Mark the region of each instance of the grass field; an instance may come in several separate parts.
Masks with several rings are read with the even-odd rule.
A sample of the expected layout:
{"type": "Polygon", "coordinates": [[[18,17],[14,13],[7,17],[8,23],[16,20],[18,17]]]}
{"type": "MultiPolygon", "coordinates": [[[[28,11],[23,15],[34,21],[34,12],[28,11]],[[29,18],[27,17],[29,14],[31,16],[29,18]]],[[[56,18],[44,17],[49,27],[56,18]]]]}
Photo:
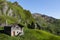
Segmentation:
{"type": "MultiPolygon", "coordinates": [[[[19,36],[15,37],[17,36],[13,37],[12,37],[8,35],[0,33],[0,40],[60,40],[60,37],[47,32],[41,30],[29,29],[25,29],[24,31],[24,35],[23,36],[19,36]]],[[[0,27],[0,29],[1,29],[1,28],[0,27]]]]}

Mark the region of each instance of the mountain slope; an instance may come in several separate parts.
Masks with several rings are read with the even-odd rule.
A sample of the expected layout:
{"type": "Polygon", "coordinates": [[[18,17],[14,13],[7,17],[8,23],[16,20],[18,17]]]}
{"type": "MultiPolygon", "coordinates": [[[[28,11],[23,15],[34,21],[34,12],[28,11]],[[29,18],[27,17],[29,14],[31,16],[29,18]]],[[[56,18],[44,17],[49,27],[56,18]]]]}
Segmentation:
{"type": "Polygon", "coordinates": [[[33,23],[34,19],[31,14],[29,10],[26,10],[21,7],[17,2],[12,3],[8,1],[4,0],[3,0],[1,1],[0,2],[0,17],[1,21],[0,19],[0,24],[3,24],[7,22],[8,26],[9,24],[20,23],[18,24],[22,23],[20,24],[26,24],[26,26],[28,22],[30,25],[32,21],[33,23]],[[4,20],[3,21],[3,19],[4,19],[4,20]]]}
{"type": "Polygon", "coordinates": [[[49,16],[36,13],[34,14],[32,14],[32,15],[36,21],[40,28],[40,29],[53,33],[53,34],[60,35],[60,30],[59,32],[60,28],[60,19],[56,19],[52,17],[49,16]]]}
{"type": "Polygon", "coordinates": [[[1,34],[0,32],[0,40],[60,40],[60,37],[49,33],[44,31],[40,30],[29,29],[25,29],[24,32],[25,34],[24,35],[19,37],[20,36],[16,37],[12,37],[5,34],[1,34]]]}
{"type": "MultiPolygon", "coordinates": [[[[1,0],[0,3],[0,25],[6,23],[4,24],[9,24],[7,25],[16,23],[23,24],[25,26],[24,33],[24,35],[20,37],[19,36],[15,37],[17,36],[13,37],[12,37],[8,35],[1,33],[0,34],[0,40],[60,40],[60,37],[55,35],[54,34],[55,34],[59,35],[60,33],[59,34],[60,30],[60,26],[59,23],[60,25],[60,20],[50,17],[49,17],[45,15],[43,15],[37,14],[37,17],[34,13],[33,16],[33,18],[31,12],[28,10],[23,9],[17,2],[12,3],[5,0],[1,0]],[[37,29],[39,29],[38,27],[35,31],[34,26],[35,28],[34,24],[35,25],[36,22],[39,26],[40,28],[40,30],[37,29]],[[34,29],[28,29],[27,27],[29,23],[29,26],[33,28],[34,29]],[[49,32],[44,32],[47,31],[49,32]],[[58,28],[57,26],[58,24],[58,28]],[[49,33],[50,31],[51,33],[49,33]],[[51,34],[52,32],[53,34],[51,34]],[[43,31],[42,32],[42,30],[43,30],[43,31]]],[[[0,27],[1,30],[5,29],[2,27],[3,28],[0,27]]]]}

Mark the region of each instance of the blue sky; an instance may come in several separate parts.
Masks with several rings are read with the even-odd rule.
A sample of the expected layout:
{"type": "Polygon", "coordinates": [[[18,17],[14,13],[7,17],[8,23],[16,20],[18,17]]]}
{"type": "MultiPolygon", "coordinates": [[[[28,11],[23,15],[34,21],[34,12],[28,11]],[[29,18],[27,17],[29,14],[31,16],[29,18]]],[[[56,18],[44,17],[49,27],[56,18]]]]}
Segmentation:
{"type": "Polygon", "coordinates": [[[31,13],[39,13],[43,14],[54,17],[55,18],[56,18],[60,19],[60,0],[9,0],[12,2],[17,1],[23,8],[31,11],[31,13]]]}

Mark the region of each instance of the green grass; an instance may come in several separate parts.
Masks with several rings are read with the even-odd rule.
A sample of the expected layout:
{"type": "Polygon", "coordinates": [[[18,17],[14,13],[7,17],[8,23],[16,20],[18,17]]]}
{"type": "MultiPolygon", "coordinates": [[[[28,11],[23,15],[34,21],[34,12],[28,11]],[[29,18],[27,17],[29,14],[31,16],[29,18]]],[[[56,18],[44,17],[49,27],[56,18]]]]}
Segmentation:
{"type": "Polygon", "coordinates": [[[0,40],[60,40],[60,37],[47,32],[40,30],[29,29],[25,29],[24,31],[24,35],[22,36],[12,37],[5,34],[1,34],[0,32],[0,40]]]}
{"type": "Polygon", "coordinates": [[[25,29],[25,35],[22,37],[25,37],[21,39],[23,40],[60,40],[60,37],[57,36],[44,31],[40,30],[27,29],[26,31],[25,29]]]}
{"type": "Polygon", "coordinates": [[[4,28],[5,27],[0,27],[0,30],[3,30],[4,28]]]}

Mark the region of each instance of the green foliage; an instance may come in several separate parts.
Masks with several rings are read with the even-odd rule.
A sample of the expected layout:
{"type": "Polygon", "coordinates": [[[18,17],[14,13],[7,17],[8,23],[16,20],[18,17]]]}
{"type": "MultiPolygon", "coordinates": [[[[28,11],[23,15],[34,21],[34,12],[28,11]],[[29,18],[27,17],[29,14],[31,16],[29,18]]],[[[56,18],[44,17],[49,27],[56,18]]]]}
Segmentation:
{"type": "Polygon", "coordinates": [[[0,23],[4,23],[6,21],[5,18],[6,20],[5,16],[0,16],[0,23]]]}
{"type": "MultiPolygon", "coordinates": [[[[60,28],[60,20],[57,19],[57,21],[55,20],[56,21],[52,20],[51,22],[51,18],[48,23],[46,20],[47,19],[43,19],[45,18],[38,16],[40,17],[36,17],[36,19],[33,18],[31,12],[28,10],[24,10],[20,5],[19,7],[18,3],[14,2],[16,3],[6,2],[8,6],[8,10],[6,11],[6,15],[4,15],[3,10],[3,5],[5,4],[1,5],[0,3],[0,7],[1,13],[0,14],[3,14],[1,15],[0,16],[0,24],[3,23],[5,23],[7,19],[8,24],[18,23],[23,25],[26,26],[24,25],[25,23],[28,24],[32,25],[32,21],[34,25],[36,22],[40,25],[40,27],[44,28],[42,30],[38,30],[30,29],[26,28],[28,29],[24,29],[24,35],[20,37],[21,36],[16,37],[12,37],[5,34],[1,34],[0,32],[0,40],[60,40],[60,37],[55,35],[53,35],[53,34],[58,34],[59,36],[60,28]],[[10,9],[14,12],[13,13],[12,12],[13,16],[8,16],[9,11],[10,9]],[[41,31],[44,30],[46,31],[41,31]],[[44,32],[47,31],[48,31],[48,32],[44,32]],[[50,34],[49,32],[50,32],[51,32],[50,34]],[[19,22],[19,20],[20,20],[20,21],[19,22]],[[53,23],[53,21],[54,21],[54,22],[53,23]],[[52,34],[51,33],[54,33],[52,34]]],[[[2,3],[5,2],[1,0],[0,2],[2,3]]],[[[2,30],[4,29],[0,27],[0,30],[2,30]]],[[[30,26],[33,28],[34,28],[34,26],[30,26]]]]}
{"type": "Polygon", "coordinates": [[[7,1],[5,0],[0,0],[0,2],[7,1]]]}
{"type": "Polygon", "coordinates": [[[7,16],[6,18],[8,19],[6,19],[8,23],[9,24],[17,23],[18,19],[16,18],[7,16]]]}
{"type": "Polygon", "coordinates": [[[17,2],[12,3],[8,1],[3,1],[3,2],[1,1],[3,5],[0,4],[0,10],[2,11],[0,13],[1,14],[1,17],[0,17],[1,20],[0,20],[0,23],[5,23],[7,20],[8,24],[18,23],[27,26],[27,24],[31,24],[33,22],[35,23],[35,21],[34,18],[32,16],[31,12],[29,10],[24,10],[17,2]],[[5,3],[8,3],[6,4],[8,8],[8,9],[6,10],[6,15],[3,13],[3,5],[5,5],[5,3]],[[12,16],[8,16],[10,10],[12,10],[12,16]],[[26,24],[26,25],[25,25],[26,24]]]}
{"type": "Polygon", "coordinates": [[[26,17],[25,19],[27,23],[32,24],[30,23],[35,22],[34,18],[32,16],[31,12],[28,10],[24,10],[24,13],[26,17]]]}
{"type": "MultiPolygon", "coordinates": [[[[43,31],[44,30],[50,32],[57,35],[60,35],[60,19],[56,19],[45,15],[43,18],[42,15],[38,15],[40,16],[35,16],[35,19],[38,24],[39,24],[40,28],[42,28],[43,31]]],[[[41,30],[41,29],[40,29],[40,30],[41,30]]]]}
{"type": "Polygon", "coordinates": [[[35,22],[34,19],[31,14],[30,11],[24,10],[21,6],[17,5],[19,6],[14,5],[15,3],[12,4],[11,2],[8,2],[10,8],[14,11],[13,14],[14,14],[18,17],[17,18],[21,20],[21,23],[28,23],[32,24],[30,23],[35,22]]]}
{"type": "Polygon", "coordinates": [[[6,12],[6,16],[3,12],[3,5],[5,4],[1,5],[0,4],[1,8],[0,6],[1,12],[0,14],[2,14],[0,18],[1,19],[0,23],[2,23],[6,22],[7,19],[8,24],[16,23],[20,23],[25,24],[26,22],[26,25],[28,20],[30,22],[28,23],[34,22],[34,20],[29,10],[28,12],[26,9],[26,11],[16,2],[12,3],[10,2],[6,2],[8,6],[7,5],[8,8],[6,12]],[[8,16],[9,12],[9,10],[10,10],[14,11],[12,12],[12,16],[8,16]],[[4,20],[3,21],[3,19],[4,19],[4,20]],[[20,21],[19,22],[19,20],[20,20],[20,21]]]}
{"type": "Polygon", "coordinates": [[[0,27],[0,30],[4,30],[4,27],[0,27]]]}
{"type": "Polygon", "coordinates": [[[0,32],[0,40],[18,40],[18,38],[7,36],[9,35],[1,34],[0,32]]]}
{"type": "Polygon", "coordinates": [[[24,29],[24,35],[22,36],[12,37],[5,34],[1,34],[0,32],[0,40],[60,40],[60,37],[47,32],[40,30],[28,29],[24,29]]]}
{"type": "Polygon", "coordinates": [[[5,23],[7,19],[8,24],[15,23],[19,20],[18,19],[13,17],[2,15],[0,17],[0,23],[5,23]]]}

